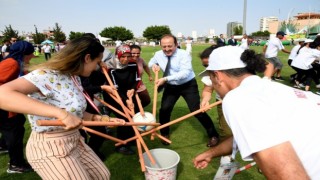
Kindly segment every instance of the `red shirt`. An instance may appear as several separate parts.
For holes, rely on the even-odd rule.
[[[8,58],[0,62],[0,85],[1,85],[5,83],[9,82],[19,77],[20,68],[18,62],[12,58]]]
[[[13,80],[19,77],[20,67],[18,62],[12,58],[8,58],[0,62],[0,85],[4,84]],[[10,112],[9,113],[8,118],[10,118],[16,115],[16,113]]]

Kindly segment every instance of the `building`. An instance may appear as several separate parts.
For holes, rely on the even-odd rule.
[[[215,35],[215,30],[213,29],[209,29],[208,39],[209,38],[213,38]]]
[[[286,29],[289,28],[289,32],[292,33],[300,33],[304,34],[308,33],[319,33],[320,27],[320,13],[299,13],[295,16],[294,16],[287,21],[287,20],[282,21],[276,20],[278,21],[270,21],[268,24],[269,27],[268,30],[271,34],[275,34],[279,29],[284,29],[280,27],[286,24]]]
[[[241,25],[242,27],[242,23],[238,22],[229,22],[227,25],[227,37],[231,37],[231,35],[234,35],[234,28],[238,27],[238,29]]]
[[[278,22],[278,17],[270,16],[272,17],[264,17],[260,19],[260,31],[269,31],[269,27],[272,22]]]

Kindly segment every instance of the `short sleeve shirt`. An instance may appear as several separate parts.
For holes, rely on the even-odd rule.
[[[81,91],[83,90],[81,86],[80,87],[76,86],[72,80],[70,75],[60,74],[59,72],[52,70],[36,70],[22,77],[24,78],[36,86],[40,91],[28,95],[37,100],[50,105],[65,109],[69,112],[80,118],[83,118],[83,114],[85,110],[87,105],[86,100]],[[54,118],[44,117],[28,114],[28,118],[31,125],[32,130],[38,132],[47,132],[62,129],[62,127],[46,126],[38,126],[36,123],[37,120],[49,120]],[[77,81],[80,83],[80,78],[76,76]]]
[[[277,57],[278,51],[282,50],[283,48],[284,50],[284,46],[282,44],[281,40],[278,38],[272,38],[268,43],[268,45],[265,55],[266,58],[270,58]]]

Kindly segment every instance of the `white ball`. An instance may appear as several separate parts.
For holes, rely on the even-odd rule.
[[[154,115],[148,112],[145,112],[145,116],[142,116],[139,111],[139,113],[136,113],[133,117],[133,121],[136,122],[152,123],[156,123],[156,120],[154,116],[152,116]],[[154,126],[150,126],[145,125],[141,126],[137,126],[137,129],[142,132],[148,131],[154,128]]]

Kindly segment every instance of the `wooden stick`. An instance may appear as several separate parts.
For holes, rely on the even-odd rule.
[[[105,138],[111,140],[122,144],[126,144],[126,142],[124,142],[124,141],[117,138],[115,138],[109,135],[102,133],[86,127],[82,127],[82,129],[86,131],[94,134]]]
[[[123,125],[116,122],[112,122],[94,121],[82,121],[82,125],[85,126],[146,126],[158,126],[161,124],[159,123],[154,123],[136,122],[127,122]],[[37,120],[37,122],[36,122],[38,126],[65,126],[65,125],[62,121],[58,120]]]
[[[161,129],[184,120],[188,118],[204,111],[206,111],[213,107],[218,105],[222,103],[221,99],[220,101],[218,101],[209,105],[206,107],[201,108],[197,110],[179,118],[175,120],[174,120],[162,125],[141,134],[141,136],[144,136],[155,132]],[[137,137],[135,136],[123,141],[125,141],[127,143],[133,140],[137,139]],[[118,146],[122,144],[118,143],[114,146]]]
[[[157,137],[164,141],[165,141],[170,144],[171,144],[172,141],[166,138],[158,133],[154,133]]]
[[[136,100],[140,111],[140,113],[144,118],[145,114],[145,113],[141,103],[141,101],[137,93],[136,92],[135,98],[136,96]]]
[[[152,164],[155,164],[155,161],[150,152],[144,141],[141,136],[140,132],[138,131],[137,127],[133,126],[132,127],[136,135],[135,138],[136,136],[139,140],[142,146],[146,152]],[[127,118],[130,121],[128,122],[133,122],[132,118],[129,114],[120,97],[117,91],[115,91],[115,94],[119,101],[120,105],[125,113]],[[106,67],[102,67],[102,69],[108,81],[110,86],[114,87],[114,85],[109,76],[105,68]]]
[[[146,171],[145,164],[142,151],[141,143],[138,139],[136,140],[138,152],[139,158],[140,163],[142,172],[145,172]]]
[[[157,99],[158,94],[157,89],[158,89],[156,83],[154,83],[154,87],[153,102],[153,108],[152,113],[154,117],[155,119],[156,117],[157,101]],[[159,71],[156,71],[155,74],[155,78],[154,82],[156,82],[158,79]],[[154,140],[154,137],[155,133],[152,133],[151,138],[151,140]]]
[[[124,117],[126,117],[126,115],[122,112],[112,106],[101,99],[95,96],[94,98],[104,105],[106,106],[117,113],[123,116]]]
[[[128,95],[129,102],[133,104],[132,98],[133,94],[129,96]],[[134,110],[134,106],[133,108],[129,108],[128,106],[128,108],[132,114],[135,114]]]
[[[156,83],[154,83],[154,87],[153,100],[153,108],[152,113],[154,117],[156,117],[156,113],[157,101],[157,95],[158,97],[157,92],[158,94],[157,90],[157,86]],[[154,82],[156,82],[158,79],[158,77],[159,71],[156,71],[155,74],[155,78]]]

